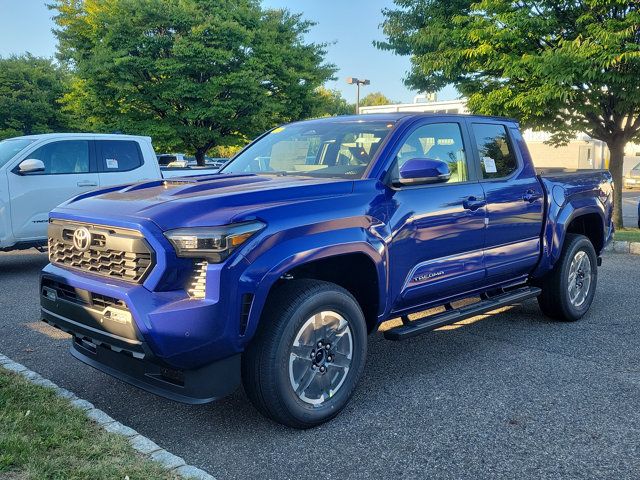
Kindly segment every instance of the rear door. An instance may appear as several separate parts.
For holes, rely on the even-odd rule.
[[[97,162],[98,168],[100,172],[100,183],[101,187],[136,182],[149,179],[148,169],[144,168],[144,159],[142,151],[138,142],[130,139],[123,139],[119,140],[113,139],[106,140],[102,139],[97,139],[95,143]]]
[[[37,239],[46,237],[49,211],[70,198],[99,186],[99,180],[92,157],[92,140],[85,138],[55,140],[39,146],[24,155],[14,163],[12,170],[8,174],[8,183],[11,202],[11,219],[14,236],[17,241]],[[19,173],[18,165],[25,159],[39,159],[45,164],[45,171],[27,174]]]
[[[487,223],[484,259],[489,280],[502,281],[521,276],[527,273],[536,265],[539,256],[544,207],[544,199],[542,189],[530,159],[525,159],[517,145],[524,143],[518,130],[514,125],[489,120],[485,121],[469,120],[471,133],[474,143],[474,156],[486,200]]]

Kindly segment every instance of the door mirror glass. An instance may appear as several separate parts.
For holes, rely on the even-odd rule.
[[[396,181],[401,185],[413,185],[446,182],[450,179],[451,173],[448,165],[445,161],[427,158],[415,158],[407,161],[400,167],[400,178]]]
[[[19,164],[18,173],[22,175],[30,174],[35,173],[40,173],[45,171],[45,166],[44,162],[38,159],[25,159]]]

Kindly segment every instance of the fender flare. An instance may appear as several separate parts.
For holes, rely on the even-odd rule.
[[[364,228],[350,228],[339,231],[340,243],[335,242],[336,231],[329,231],[307,236],[293,238],[265,251],[252,261],[240,278],[240,294],[248,292],[254,294],[254,300],[250,311],[244,340],[247,342],[253,337],[270,291],[276,282],[288,271],[314,261],[354,253],[366,255],[374,265],[377,274],[379,303],[378,316],[386,307],[386,293],[388,289],[388,262],[386,245],[383,240],[372,235]]]
[[[595,197],[586,197],[576,200],[570,200],[561,206],[559,206],[552,201],[547,218],[545,230],[543,232],[543,244],[541,261],[532,276],[538,278],[553,268],[560,256],[567,232],[567,228],[573,220],[582,216],[590,214],[597,214],[601,221],[604,235],[605,221],[605,216],[604,207]]]

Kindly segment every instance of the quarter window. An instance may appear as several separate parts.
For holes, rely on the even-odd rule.
[[[440,160],[448,164],[451,176],[447,183],[456,183],[468,181],[468,174],[465,151],[459,124],[455,123],[439,123],[425,125],[418,128],[410,135],[401,148],[396,159],[396,164],[393,170],[394,179],[398,179],[400,169],[407,160],[418,158],[426,158]]]
[[[26,157],[29,159],[37,159],[42,161],[45,166],[44,174],[61,174],[88,173],[90,169],[89,152],[89,142],[84,140],[67,140],[49,143],[40,147]]]
[[[101,168],[102,172],[116,172],[127,171],[135,169],[142,165],[142,157],[137,142],[133,141],[117,140],[99,140],[97,143]]]
[[[517,162],[509,143],[507,131],[504,125],[473,123],[473,130],[479,154],[481,170],[483,178],[488,179],[507,177],[517,169]]]

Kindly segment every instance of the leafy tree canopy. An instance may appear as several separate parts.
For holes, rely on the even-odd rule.
[[[237,144],[279,123],[309,116],[315,104],[315,89],[334,75],[334,66],[324,63],[325,45],[304,42],[303,36],[313,24],[285,10],[263,10],[257,0],[54,0],[56,34],[59,41],[59,58],[71,66],[77,77],[65,99],[66,107],[84,120],[86,129],[149,134],[163,148],[172,149],[180,147],[195,152],[200,162],[212,146]]]
[[[381,92],[372,92],[363,97],[360,102],[360,106],[372,106],[387,105],[397,103],[392,101]]]
[[[14,56],[7,58],[0,58],[0,139],[16,136],[50,132],[68,129],[68,120],[61,110],[60,101],[64,93],[67,76],[65,72],[50,60],[35,57],[28,54],[23,56]]]
[[[320,117],[344,115],[349,115],[355,113],[355,104],[350,103],[341,95],[340,91],[327,89],[326,87],[320,87],[316,90],[317,102],[311,114],[312,117]]]
[[[468,107],[475,113],[515,116],[526,126],[552,131],[555,143],[565,143],[578,132],[584,132],[607,143],[611,154],[610,166],[616,185],[622,185],[622,167],[625,143],[638,138],[640,125],[640,2],[628,0],[395,0],[397,8],[385,10],[384,31],[388,40],[377,44],[381,48],[411,56],[412,69],[405,83],[416,89],[432,92],[453,83],[468,100]],[[621,225],[621,188],[616,190],[616,210],[614,216],[617,226]]]

